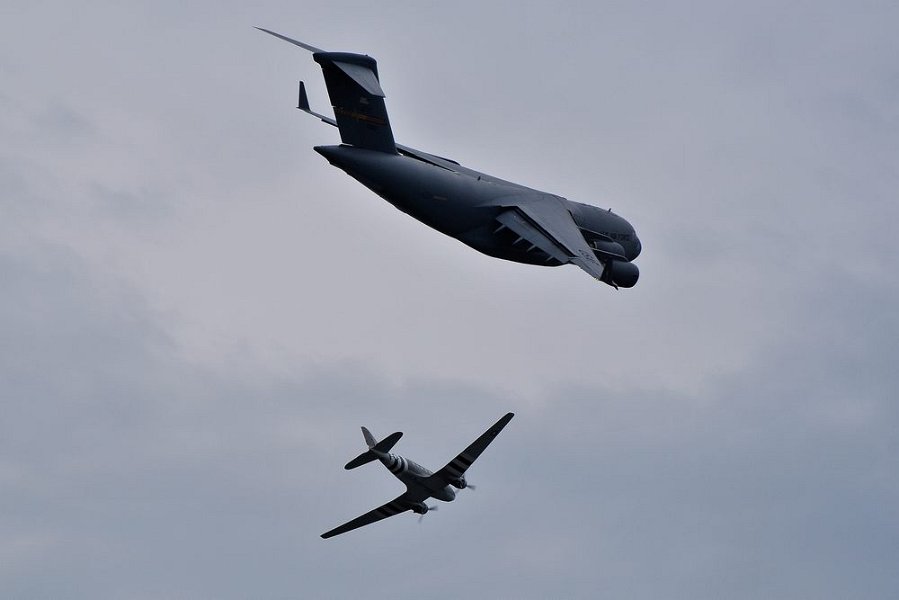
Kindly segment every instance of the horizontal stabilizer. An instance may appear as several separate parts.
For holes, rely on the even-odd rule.
[[[379,454],[387,454],[402,436],[403,432],[395,432],[377,443],[370,432],[364,427],[362,427],[363,434],[368,445],[369,449],[356,457],[345,465],[345,469],[349,470],[353,469],[377,459]]]
[[[356,457],[345,465],[345,470],[350,470],[358,467],[373,461],[377,459],[377,457],[371,450],[367,450],[361,454]]]
[[[372,449],[377,452],[385,453],[389,452],[402,436],[404,434],[401,432],[395,432],[382,440],[375,445]]]
[[[369,94],[373,96],[382,98],[386,97],[375,74],[371,69],[364,66],[347,62],[338,61],[334,61],[333,64],[346,74]]]
[[[259,27],[255,27],[256,29],[264,32],[283,40],[305,49],[312,52],[323,52],[323,50],[313,46],[288,37],[277,33],[267,29]]]
[[[311,110],[304,82],[300,80],[299,85],[299,93],[298,104],[297,108],[306,112],[310,112]]]
[[[300,80],[299,85],[299,95],[297,108],[309,114],[318,118],[322,121],[336,127],[337,123],[335,119],[323,115],[315,111],[311,110],[304,82]]]

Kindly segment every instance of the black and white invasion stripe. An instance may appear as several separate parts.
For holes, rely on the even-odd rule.
[[[453,478],[459,478],[464,472],[472,463],[474,459],[464,453],[456,457],[446,468],[446,473]]]
[[[375,515],[381,518],[384,518],[395,515],[404,511],[408,508],[399,500],[395,500],[374,510]]]
[[[403,457],[390,454],[389,453],[388,458],[386,465],[390,471],[396,475],[398,475],[403,472],[407,470],[407,462]]]

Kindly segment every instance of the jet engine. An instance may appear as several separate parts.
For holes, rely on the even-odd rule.
[[[636,283],[639,277],[639,268],[633,263],[615,260],[608,260],[606,264],[602,277],[602,281],[612,286],[628,288],[633,287]]]

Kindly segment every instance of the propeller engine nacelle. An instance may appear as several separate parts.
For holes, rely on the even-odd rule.
[[[422,522],[423,518],[426,513],[435,511],[439,508],[436,506],[428,506],[422,502],[420,502],[412,505],[412,511],[419,515],[418,523]]]
[[[457,479],[450,481],[450,485],[458,489],[464,489],[469,486],[463,474]]]
[[[639,268],[633,263],[615,260],[609,260],[606,264],[602,277],[602,281],[612,286],[628,288],[632,287],[636,284],[639,277]]]
[[[425,503],[421,502],[412,505],[412,509],[416,514],[423,515],[427,513],[431,509]]]

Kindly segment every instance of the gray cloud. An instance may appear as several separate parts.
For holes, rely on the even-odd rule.
[[[239,597],[255,593],[278,597],[311,591],[340,597],[372,589],[411,597],[419,588],[414,577],[447,587],[447,596],[490,589],[501,595],[589,597],[597,591],[648,598],[664,587],[675,597],[703,595],[840,597],[858,591],[881,597],[894,587],[891,553],[896,536],[895,376],[875,349],[833,344],[827,354],[806,355],[807,339],[799,339],[694,396],[651,390],[618,391],[593,387],[549,388],[526,403],[458,383],[421,380],[395,385],[361,365],[345,364],[277,378],[260,365],[244,365],[228,376],[181,362],[152,315],[128,302],[129,291],[86,285],[76,262],[50,258],[46,276],[24,274],[8,263],[2,273],[11,286],[10,305],[29,306],[55,333],[32,348],[16,342],[22,356],[42,356],[42,364],[20,366],[5,356],[4,381],[15,382],[6,398],[4,549],[8,593],[23,596],[51,595],[78,587],[100,596]],[[501,411],[513,404],[519,416],[471,474],[482,486],[417,527],[411,519],[395,520],[324,545],[317,533],[398,490],[377,468],[345,473],[339,466],[360,446],[357,424],[365,423],[381,434],[405,428],[404,451],[437,467]],[[14,317],[3,324],[15,342],[29,338],[30,324]],[[854,330],[867,320],[868,311],[854,311],[841,325]],[[847,308],[836,301],[808,319],[811,323]],[[810,327],[810,338],[845,339],[839,327],[819,335]],[[40,309],[43,297],[56,299],[53,310]],[[392,403],[406,408],[405,413],[385,410]],[[55,374],[49,381],[27,371]]]

